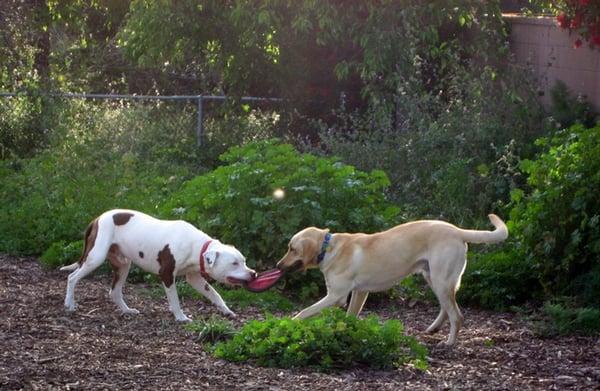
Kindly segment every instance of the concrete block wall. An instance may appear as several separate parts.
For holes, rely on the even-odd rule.
[[[576,49],[573,45],[578,36],[558,27],[553,17],[526,17],[514,15],[505,15],[505,20],[510,24],[510,35],[509,40],[511,49],[519,63],[531,67],[539,82],[542,103],[547,106],[551,103],[549,91],[554,85],[557,80],[562,80],[574,94],[583,95],[594,107],[598,112],[600,108],[600,48],[590,49],[585,42],[582,47]]]

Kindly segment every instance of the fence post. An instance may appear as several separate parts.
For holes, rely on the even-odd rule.
[[[197,145],[198,147],[202,145],[203,129],[203,96],[198,94],[197,99],[197,126],[196,131],[197,141]]]

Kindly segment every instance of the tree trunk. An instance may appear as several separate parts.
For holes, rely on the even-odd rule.
[[[34,68],[40,77],[41,86],[46,87],[49,83],[50,69],[49,65],[50,49],[50,41],[49,32],[50,16],[48,7],[45,0],[31,0],[35,29],[35,33],[32,44],[37,49],[34,61]]]

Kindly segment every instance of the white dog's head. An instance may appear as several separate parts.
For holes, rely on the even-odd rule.
[[[204,255],[205,265],[207,273],[217,281],[223,283],[231,285],[242,285],[255,279],[257,275],[255,271],[247,267],[245,262],[245,258],[235,247],[217,242],[213,242]]]

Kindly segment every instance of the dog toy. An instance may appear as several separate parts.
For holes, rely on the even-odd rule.
[[[265,291],[269,289],[276,284],[279,280],[284,274],[284,272],[278,269],[274,269],[260,273],[255,279],[243,285],[248,290],[256,293]]]

